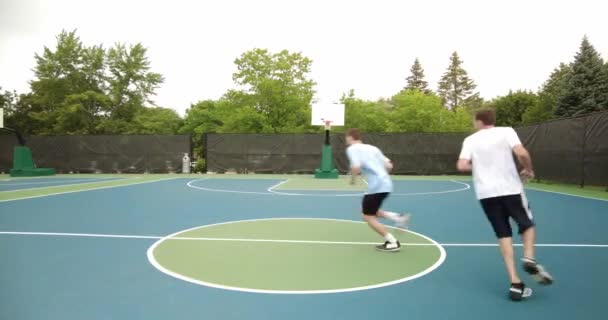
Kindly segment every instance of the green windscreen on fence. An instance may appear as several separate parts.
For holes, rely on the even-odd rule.
[[[33,159],[37,167],[46,167],[55,168],[58,173],[74,172],[79,173],[157,173],[180,172],[182,168],[182,159],[185,153],[191,154],[192,147],[190,135],[90,135],[84,136],[73,135],[69,136],[33,136],[27,138],[27,145],[32,151]],[[0,172],[8,172],[12,166],[13,149],[19,143],[14,135],[0,135]]]
[[[228,171],[268,173],[311,173],[320,166],[321,153],[324,142],[324,134],[206,134],[205,142],[207,161],[207,170],[213,172],[224,172]],[[451,174],[456,173],[455,162],[460,150],[460,144],[467,134],[414,134],[389,133],[385,134],[363,134],[362,139],[366,142],[377,146],[382,149],[387,156],[393,160],[395,167],[393,171],[396,174]],[[348,161],[346,157],[344,136],[340,134],[332,134],[331,140],[335,168],[344,173],[348,170]]]
[[[537,177],[544,180],[585,185],[608,185],[608,111],[575,118],[556,120],[529,126],[516,128],[521,140],[531,153]],[[223,172],[227,171],[269,173],[311,173],[319,166],[324,138],[323,134],[206,134],[204,139],[207,167],[210,172]],[[377,146],[395,163],[393,174],[429,175],[457,173],[455,167],[462,141],[469,133],[395,133],[377,134],[363,134],[364,142]],[[344,174],[348,168],[343,134],[335,134],[331,137],[335,167]]]

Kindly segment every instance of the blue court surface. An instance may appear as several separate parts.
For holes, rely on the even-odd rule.
[[[57,177],[46,177],[42,178],[8,178],[0,179],[0,192],[22,190],[26,189],[45,188],[61,186],[99,182],[116,180],[123,179],[121,178],[79,178]]]
[[[467,180],[450,181],[395,180],[395,193],[385,203],[384,209],[412,213],[412,231],[439,244],[444,254],[441,260],[416,248],[438,247],[431,243],[407,243],[409,232],[395,233],[405,244],[399,253],[377,253],[372,244],[384,241],[364,225],[348,223],[360,220],[360,189],[349,187],[346,179],[341,179],[330,186],[309,178],[182,178],[178,177],[145,183],[0,202],[0,319],[92,320],[97,319],[257,319],[261,320],[316,319],[606,319],[608,248],[608,201],[533,190],[527,191],[537,225],[537,259],[554,275],[555,283],[548,287],[540,287],[519,268],[521,277],[535,294],[524,302],[512,302],[506,297],[509,284],[494,236]],[[297,270],[307,275],[291,274],[294,285],[322,286],[334,280],[370,281],[368,287],[325,293],[290,291],[290,286],[270,277],[267,286],[281,288],[284,292],[257,292],[237,283],[251,283],[269,268],[285,271]],[[375,285],[375,275],[394,270],[414,268],[426,253],[433,264],[412,277]],[[316,224],[291,225],[292,229],[262,225],[247,229],[249,221],[282,221],[286,218],[314,220]],[[14,188],[47,186],[24,183],[87,183],[86,179],[45,178],[18,181],[25,184]],[[161,269],[174,263],[190,274],[203,277],[199,282]],[[342,263],[339,270],[320,268],[330,258]],[[179,239],[167,236],[205,225]],[[230,287],[207,280],[206,276],[232,283]],[[8,190],[11,181],[1,181],[0,188]],[[342,221],[338,229],[330,221]]]

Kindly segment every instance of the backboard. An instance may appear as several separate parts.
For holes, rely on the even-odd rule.
[[[345,108],[344,104],[326,103],[312,103],[312,110],[311,125],[325,126],[325,121],[331,121],[331,126],[344,126],[344,116]]]
[[[0,108],[0,128],[4,128],[4,117],[3,110],[4,109]]]

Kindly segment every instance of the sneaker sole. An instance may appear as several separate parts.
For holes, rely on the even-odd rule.
[[[524,263],[523,267],[526,272],[538,283],[542,285],[550,285],[553,283],[553,279],[548,272],[546,272],[542,266],[531,264],[533,263]]]
[[[383,252],[396,252],[400,251],[400,248],[388,249],[374,248],[378,251]]]
[[[509,296],[509,298],[513,301],[521,301],[532,296],[533,291],[531,288],[525,287],[522,294],[519,294],[519,292],[510,291]]]

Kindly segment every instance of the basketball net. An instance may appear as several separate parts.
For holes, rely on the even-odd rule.
[[[325,130],[330,130],[331,128],[331,122],[333,121],[329,120],[324,120],[325,126]]]

